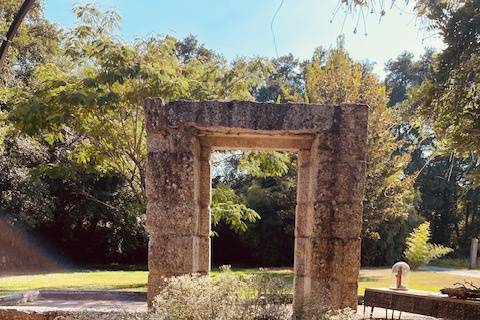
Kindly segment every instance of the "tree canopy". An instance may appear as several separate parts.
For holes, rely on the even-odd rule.
[[[145,262],[148,236],[145,230],[145,163],[147,155],[142,103],[146,97],[159,96],[166,100],[186,99],[199,101],[212,99],[323,103],[361,102],[370,105],[366,192],[364,202],[362,244],[362,263],[372,265],[385,265],[403,258],[406,236],[423,221],[430,222],[432,241],[454,248],[459,256],[464,254],[470,238],[480,234],[479,105],[479,57],[480,3],[475,0],[459,1],[416,1],[416,9],[444,39],[445,47],[440,53],[429,50],[417,61],[408,51],[387,63],[385,81],[380,80],[369,65],[351,59],[341,41],[331,50],[318,49],[304,62],[290,54],[272,59],[240,57],[230,61],[204,46],[193,35],[182,39],[166,36],[124,41],[116,37],[121,17],[114,11],[103,12],[91,4],[75,6],[76,25],[63,31],[44,17],[41,2],[36,2],[23,23],[0,72],[0,216],[15,226],[20,225],[75,263]],[[212,184],[213,257],[220,263],[235,262],[268,266],[292,264],[293,248],[296,187],[296,156],[293,152],[222,152],[213,155],[214,173]],[[18,7],[19,1],[9,0],[0,4],[0,32],[6,31]],[[368,6],[369,1],[342,1],[343,5]]]

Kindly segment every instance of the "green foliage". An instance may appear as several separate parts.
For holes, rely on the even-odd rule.
[[[394,59],[390,60],[386,63],[386,68],[387,74],[385,80],[385,85],[387,86],[389,93],[389,105],[391,107],[408,99],[408,91],[413,87],[420,85],[422,82],[429,74],[431,61],[433,57],[433,50],[426,50],[425,54],[418,61],[414,61],[414,55],[408,52],[404,52]]]
[[[170,37],[139,40],[131,44],[117,41],[114,34],[120,19],[116,12],[101,12],[92,5],[74,7],[79,23],[66,33],[61,49],[62,58],[40,66],[34,71],[39,80],[34,88],[15,97],[12,109],[9,113],[9,119],[17,129],[33,137],[43,139],[52,146],[65,141],[67,135],[73,135],[77,141],[68,152],[68,158],[82,166],[91,166],[102,174],[112,173],[122,176],[137,204],[137,215],[142,215],[145,205],[146,136],[143,119],[143,102],[146,97],[159,96],[166,100],[185,99],[197,100],[216,99],[230,99],[252,100],[250,92],[258,85],[269,66],[261,59],[238,59],[230,63],[206,49],[190,37],[182,41]],[[239,203],[216,203],[214,210],[216,216],[232,223],[232,228],[240,231],[247,227],[243,222],[256,220],[255,213]]]
[[[5,94],[9,94],[14,90],[21,88],[28,88],[34,84],[36,80],[33,72],[36,67],[54,58],[59,52],[59,43],[62,37],[62,34],[57,26],[49,21],[43,16],[42,3],[39,1],[35,1],[21,25],[8,51],[5,62],[0,69],[0,105],[7,102],[5,98]],[[21,5],[21,1],[15,0],[3,0],[0,6],[0,35],[5,35],[14,17]]]
[[[239,168],[243,170],[249,174],[255,177],[262,178],[280,176],[284,175],[288,172],[289,166],[291,163],[291,159],[288,153],[282,152],[250,152],[243,156],[240,160],[239,164]]]
[[[368,264],[373,263],[378,256],[386,256],[385,252],[378,252],[379,247],[375,245],[375,241],[387,241],[381,238],[386,236],[389,232],[383,232],[382,228],[391,222],[400,223],[408,218],[415,210],[416,192],[413,187],[414,177],[405,175],[405,170],[410,158],[408,154],[402,154],[398,153],[401,143],[395,135],[392,129],[398,121],[392,110],[388,108],[388,98],[386,89],[371,71],[360,64],[353,61],[340,44],[340,47],[313,59],[306,67],[306,91],[309,102],[328,103],[361,102],[369,105],[369,122],[367,168],[366,192],[364,200],[363,223],[363,237],[368,240],[363,242],[364,263]],[[392,241],[385,249],[391,247],[396,241]],[[387,263],[384,259],[381,263]]]
[[[160,96],[167,101],[177,99],[204,100],[209,99],[331,103],[362,102],[370,105],[368,162],[362,249],[364,264],[389,264],[400,257],[410,226],[418,224],[418,213],[431,223],[434,241],[461,250],[472,236],[478,236],[480,215],[479,166],[479,49],[478,34],[471,31],[479,29],[479,1],[465,0],[453,5],[451,1],[416,1],[416,8],[444,38],[447,47],[438,54],[428,52],[417,62],[407,52],[388,64],[385,86],[373,75],[370,66],[353,61],[342,47],[328,51],[317,49],[311,60],[303,62],[290,55],[270,60],[239,58],[230,62],[203,46],[192,35],[182,40],[167,36],[124,42],[115,37],[120,20],[116,12],[102,12],[92,5],[75,6],[77,24],[71,29],[61,30],[44,18],[41,3],[37,1],[24,22],[0,73],[0,209],[11,223],[22,223],[61,251],[73,252],[75,261],[88,258],[111,261],[128,257],[146,259],[146,234],[144,229],[146,144],[142,105],[146,96]],[[214,252],[241,254],[264,265],[289,265],[292,260],[293,238],[296,185],[295,155],[281,152],[234,153],[222,168],[227,174],[214,182],[212,210],[215,231],[234,240],[215,243]],[[0,33],[5,32],[20,4],[18,0],[6,0],[0,6]],[[369,1],[341,1],[348,5],[366,5]],[[84,244],[84,250],[75,250]]]
[[[226,176],[224,182],[229,184],[243,200],[246,206],[256,211],[262,218],[254,223],[249,223],[246,231],[239,234],[232,233],[229,227],[223,223],[218,224],[214,229],[220,236],[213,239],[212,252],[213,259],[218,263],[234,263],[242,265],[288,266],[293,264],[294,217],[296,201],[296,180],[295,157],[292,157],[288,172],[283,176],[260,178],[245,174]]]
[[[407,238],[406,241],[407,247],[404,253],[405,257],[412,268],[414,269],[427,264],[431,261],[439,258],[453,251],[452,249],[439,245],[430,243],[430,222],[424,222],[415,229],[412,232]]]
[[[228,267],[215,277],[192,275],[187,275],[166,279],[166,284],[155,299],[153,318],[161,320],[181,320],[185,319],[198,320],[208,319],[213,320],[252,320],[257,319],[292,320],[292,311],[288,304],[292,300],[285,293],[285,283],[278,278],[266,271],[262,271],[252,276],[242,277],[234,275]],[[354,312],[348,309],[333,311],[323,306],[319,306],[318,301],[312,300],[303,319],[314,320],[353,320],[358,319]]]
[[[406,93],[407,99],[394,107],[403,122],[397,125],[396,131],[405,139],[401,151],[410,153],[412,157],[408,170],[409,174],[418,170],[415,183],[421,194],[421,201],[418,209],[423,218],[431,222],[433,240],[437,243],[454,247],[458,255],[467,255],[470,238],[478,236],[480,230],[477,222],[480,214],[480,190],[478,186],[479,165],[477,128],[480,121],[477,108],[480,104],[477,95],[479,79],[475,71],[478,65],[478,53],[480,46],[477,35],[480,21],[478,1],[461,1],[454,7],[445,2],[432,3],[428,17],[433,27],[443,38],[447,47],[435,55],[427,51],[420,61],[413,61],[407,53],[388,63],[389,74],[386,79],[387,85],[391,88],[392,100],[396,99],[394,94]]]
[[[431,125],[440,143],[438,150],[439,154],[471,159],[466,184],[476,187],[480,185],[480,164],[478,151],[480,147],[479,137],[480,129],[480,41],[478,37],[478,31],[480,27],[480,2],[473,0],[461,1],[461,5],[451,6],[442,3],[434,7],[430,18],[446,44],[446,48],[435,57],[433,70],[427,80],[423,82],[417,96],[422,102],[420,110],[424,120]]]
[[[246,305],[246,301],[242,294],[247,289],[246,282],[239,279],[227,271],[222,273],[214,279],[208,276],[190,275],[175,277],[167,279],[164,287],[154,300],[155,315],[160,319],[180,320],[185,319],[197,320],[210,319],[240,320],[253,318]]]
[[[211,207],[212,217],[212,222],[213,226],[217,225],[223,220],[234,232],[245,232],[248,227],[248,223],[252,223],[260,219],[260,215],[255,211],[249,208],[244,204],[240,202],[241,200],[235,193],[235,191],[224,185],[219,185],[212,189],[212,203]]]

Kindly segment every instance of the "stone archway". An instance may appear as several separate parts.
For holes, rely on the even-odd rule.
[[[362,201],[364,190],[368,106],[359,104],[325,105],[299,104],[280,104],[245,102],[222,102],[214,101],[200,102],[178,101],[164,104],[160,98],[149,98],[144,105],[147,131],[148,159],[146,184],[147,194],[147,228],[150,236],[149,257],[148,299],[150,303],[159,290],[164,277],[193,273],[207,274],[210,269],[210,201],[211,197],[210,154],[213,149],[254,149],[293,150],[298,152],[298,183],[295,225],[294,280],[294,308],[300,307],[305,297],[312,296],[320,303],[333,308],[351,307],[355,309],[357,305],[357,281],[360,264],[360,237],[362,221]]]

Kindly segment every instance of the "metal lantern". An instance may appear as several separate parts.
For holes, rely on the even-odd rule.
[[[402,261],[403,262],[398,262],[393,265],[392,270],[392,285],[391,289],[396,290],[408,290],[408,276],[410,272],[410,267],[407,263]]]

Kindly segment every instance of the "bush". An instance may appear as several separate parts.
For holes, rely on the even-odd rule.
[[[180,276],[167,279],[165,286],[155,300],[154,305],[155,313],[154,320],[272,320],[292,320],[291,295],[287,294],[287,285],[284,279],[270,275],[262,269],[255,276],[243,277],[235,276],[228,268],[224,268],[222,273],[215,278],[207,276],[193,275]],[[358,319],[353,311],[348,309],[336,311],[332,311],[313,302],[307,305],[304,320],[351,320]]]
[[[248,296],[254,294],[248,304],[249,306],[250,314],[253,319],[271,320],[276,319],[280,320],[285,319],[290,319],[292,316],[292,310],[290,306],[293,300],[289,288],[287,281],[283,278],[273,275],[268,272],[268,269],[260,268],[259,272],[247,279],[248,286],[250,291]]]
[[[429,243],[431,235],[430,230],[430,222],[424,222],[411,232],[406,240],[407,248],[404,253],[405,257],[412,269],[414,269],[427,264],[431,261],[439,258],[453,251],[451,248]]]
[[[347,308],[340,310],[330,310],[323,306],[318,304],[318,297],[310,297],[305,300],[303,307],[303,319],[308,320],[355,320],[360,319],[356,314],[356,312],[349,308]]]
[[[246,301],[242,294],[247,291],[246,282],[240,278],[235,276],[230,271],[224,271],[216,279],[208,276],[192,275],[194,276],[186,275],[167,279],[165,286],[156,298],[154,302],[155,314],[162,320],[181,320],[185,319],[192,320],[201,320],[214,319],[231,320],[252,319],[249,310],[246,306]]]

